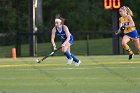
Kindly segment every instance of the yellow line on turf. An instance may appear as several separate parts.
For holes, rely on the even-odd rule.
[[[34,65],[30,64],[18,64],[16,65],[0,65],[0,67],[34,67],[35,65],[35,67],[48,66],[65,66],[67,65],[57,64],[42,64],[36,65],[32,64]]]
[[[139,64],[140,62],[97,62],[97,64]]]
[[[52,66],[68,66],[65,64],[10,64],[8,65],[0,65],[1,69],[3,67],[35,67],[33,66],[38,67],[42,67],[49,66],[47,67]],[[81,63],[81,65],[94,65],[107,64],[140,64],[140,62],[92,62],[88,63],[90,62],[86,63],[82,62],[84,63]],[[73,63],[72,65],[74,65]]]

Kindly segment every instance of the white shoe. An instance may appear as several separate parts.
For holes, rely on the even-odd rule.
[[[81,62],[80,59],[78,63],[76,61],[75,66],[79,66]]]
[[[68,65],[72,64],[73,60],[73,58],[70,59],[69,58],[67,63]]]

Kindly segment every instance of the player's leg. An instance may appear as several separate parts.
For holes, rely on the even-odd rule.
[[[73,59],[74,62],[75,60],[75,66],[79,66],[81,62],[75,55],[70,52],[70,45],[68,49],[68,50],[71,55],[71,56]]]
[[[129,60],[133,59],[134,54],[132,50],[130,48],[127,43],[131,40],[130,39],[128,36],[124,35],[122,41],[122,45],[125,51],[126,50],[128,52],[129,56]]]
[[[63,48],[62,46],[62,51],[67,58],[70,59],[72,58],[70,52],[68,51],[69,45],[67,43]]]
[[[74,59],[72,60],[76,62],[75,65],[75,66],[79,66],[81,62],[75,55],[70,52],[70,48],[69,46],[68,50],[71,54],[71,57]]]
[[[72,60],[76,62],[75,65],[75,66],[79,66],[81,62],[75,55],[70,52],[70,45],[68,49],[68,50],[71,55],[71,57],[74,59]]]
[[[68,59],[68,60],[67,64],[71,64],[73,60],[73,59],[69,50],[70,48],[70,44],[68,43],[63,47],[62,48],[62,52],[64,52],[64,54]]]
[[[75,55],[71,53],[71,55],[73,59],[73,61],[75,61],[77,63],[80,61]]]
[[[79,66],[81,62],[80,60],[75,57],[75,55],[71,54],[70,49],[70,43],[66,44],[63,48],[62,46],[62,52],[63,50],[64,54],[68,59],[67,65],[68,64],[72,64],[72,60],[73,61],[77,62],[75,64],[75,66]]]
[[[75,62],[75,66],[79,66],[81,62],[74,54],[71,54],[71,55],[73,59],[76,63]]]
[[[139,39],[135,40],[134,41],[135,46],[138,51],[139,56],[140,54],[140,43]]]

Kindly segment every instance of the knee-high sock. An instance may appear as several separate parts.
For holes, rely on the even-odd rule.
[[[139,56],[140,55],[140,51],[138,51]]]
[[[124,48],[128,53],[129,55],[133,54],[133,52],[128,45],[126,46],[124,46]]]
[[[71,59],[72,58],[70,53],[67,51],[63,54],[69,59]]]
[[[74,54],[71,54],[71,56],[75,62],[79,62],[79,59],[76,58]]]

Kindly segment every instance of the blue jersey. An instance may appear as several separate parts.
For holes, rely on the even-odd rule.
[[[62,25],[61,31],[59,31],[57,26],[55,27],[56,29],[56,34],[61,37],[61,43],[63,44],[67,38],[66,34],[64,30],[64,25]],[[73,40],[73,34],[72,36],[70,32],[70,38],[69,43],[72,44]]]

